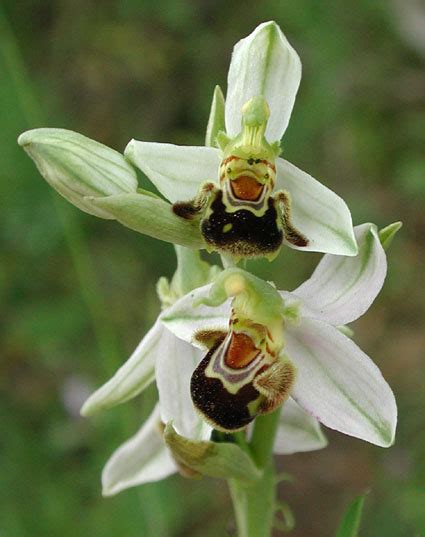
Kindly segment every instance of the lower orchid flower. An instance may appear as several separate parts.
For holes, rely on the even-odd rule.
[[[359,256],[343,257],[330,254],[325,255],[310,278],[293,292],[277,291],[269,284],[271,295],[256,302],[254,295],[235,304],[243,286],[254,277],[239,269],[226,269],[213,282],[188,292],[166,308],[130,358],[110,380],[89,398],[81,411],[86,415],[125,401],[138,394],[155,378],[160,400],[151,416],[136,435],[124,444],[112,455],[103,472],[104,494],[109,495],[129,487],[163,478],[178,470],[215,475],[229,471],[225,450],[238,449],[235,444],[209,442],[213,427],[225,431],[238,429],[250,422],[258,414],[272,410],[285,400],[274,448],[275,453],[291,453],[323,447],[327,444],[318,423],[386,448],[394,442],[397,414],[393,393],[375,364],[344,332],[342,326],[359,318],[371,305],[383,285],[387,267],[384,247],[399,227],[393,225],[379,232],[374,224],[364,224],[354,229],[359,247]],[[258,361],[257,350],[263,350],[262,363],[248,381],[235,387],[254,385],[258,396],[249,401],[248,418],[245,423],[230,427],[223,412],[218,419],[195,393],[205,387],[199,374],[206,344],[215,350],[207,353],[207,366],[224,340],[238,375]],[[273,386],[273,382],[265,383],[274,390],[272,399],[252,381],[279,362],[268,358],[279,355],[279,361],[285,372],[286,386]],[[249,326],[234,317],[243,309],[254,323]],[[246,455],[240,451],[241,472],[254,472],[247,462],[242,464]],[[223,389],[230,393],[229,377],[225,378],[216,372],[215,377],[221,380]],[[281,299],[280,320],[274,315],[276,295]],[[258,324],[266,326],[270,332],[264,343],[258,337],[265,332]]]

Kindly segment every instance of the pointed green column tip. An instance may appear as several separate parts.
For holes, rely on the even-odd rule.
[[[265,139],[265,134],[270,114],[270,109],[266,100],[263,95],[256,95],[249,99],[242,107],[241,132],[234,138],[229,140],[223,151],[225,157],[232,156],[236,156],[243,159],[248,159],[254,155],[257,158],[268,160],[273,163],[280,152],[280,145],[275,143],[271,144]],[[226,138],[222,136],[223,139],[218,138],[222,148]]]
[[[268,120],[270,116],[270,109],[265,99],[262,95],[258,95],[253,97],[244,104],[242,108],[242,124],[251,127],[259,127],[267,124]]]

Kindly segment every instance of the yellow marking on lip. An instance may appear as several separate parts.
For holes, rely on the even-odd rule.
[[[252,201],[258,200],[261,195],[264,185],[260,184],[256,179],[248,175],[242,175],[235,179],[230,182],[233,193],[235,197],[241,200]]]
[[[256,358],[260,351],[255,346],[251,337],[243,333],[233,333],[231,339],[230,344],[227,350],[225,360],[226,366],[237,369],[244,368]]]

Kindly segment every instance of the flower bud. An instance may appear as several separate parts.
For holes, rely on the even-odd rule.
[[[63,129],[43,128],[26,131],[18,138],[18,142],[33,160],[41,174],[51,186],[70,202],[85,212],[103,218],[109,219],[113,218],[108,212],[96,206],[86,197],[90,196],[95,198],[137,192],[137,179],[136,172],[120,153],[106,146],[77,133]]]

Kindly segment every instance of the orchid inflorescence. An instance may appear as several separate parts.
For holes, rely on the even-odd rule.
[[[114,452],[102,475],[104,495],[111,495],[129,487],[161,479],[179,470],[184,475],[202,474],[238,480],[260,480],[262,468],[248,448],[257,417],[282,409],[273,441],[273,452],[286,454],[323,448],[327,442],[319,424],[384,447],[393,445],[397,412],[393,393],[374,363],[352,342],[347,325],[367,311],[383,285],[387,266],[385,251],[401,224],[395,223],[380,231],[373,223],[353,227],[350,212],[342,198],[281,157],[281,138],[287,128],[301,77],[301,61],[275,22],[263,23],[235,46],[229,70],[226,100],[218,86],[214,93],[204,147],[194,147],[132,140],[122,154],[79,134],[61,129],[36,129],[21,134],[19,141],[46,180],[61,194],[80,209],[101,218],[114,219],[135,230],[176,245],[178,264],[173,280],[159,279],[157,291],[163,307],[156,321],[127,362],[84,403],[82,414],[90,415],[134,398],[155,380],[159,396],[157,405],[138,433]],[[300,250],[326,253],[311,277],[292,292],[277,289],[273,282],[266,282],[236,265],[242,260],[263,256],[272,261],[283,245]],[[144,172],[165,199],[138,187],[135,166]],[[198,255],[200,249],[221,253],[224,267],[211,266]],[[227,435],[243,430],[243,441],[233,440]]]

